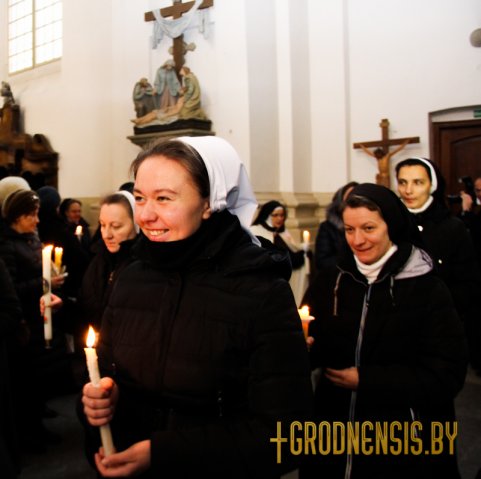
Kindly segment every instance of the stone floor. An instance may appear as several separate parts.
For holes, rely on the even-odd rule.
[[[59,412],[59,417],[44,421],[49,429],[61,435],[63,439],[61,443],[55,446],[49,446],[47,453],[39,455],[30,455],[25,457],[25,465],[19,479],[93,479],[97,477],[88,464],[83,454],[82,439],[82,431],[75,414],[76,395],[67,395],[50,400],[49,406]],[[465,386],[456,401],[457,414],[459,425],[458,458],[463,479],[475,479],[476,474],[481,465],[481,378],[469,371]],[[288,475],[288,479],[296,479],[298,475],[294,472]]]

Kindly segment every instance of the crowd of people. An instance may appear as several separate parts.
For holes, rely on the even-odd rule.
[[[473,239],[477,219],[475,208],[467,199],[468,219],[456,218],[445,204],[444,181],[435,164],[424,158],[405,159],[396,165],[397,194],[384,186],[353,182],[341,186],[334,195],[314,242],[314,252],[307,243],[297,241],[286,226],[288,207],[275,199],[259,207],[243,164],[234,148],[220,137],[179,137],[159,142],[139,154],[130,168],[134,180],[101,199],[98,225],[90,225],[82,218],[82,203],[76,198],[61,198],[56,188],[45,186],[33,192],[22,177],[0,179],[0,294],[1,298],[0,459],[8,478],[18,477],[24,451],[43,452],[47,444],[62,440],[46,428],[45,419],[56,413],[47,407],[47,399],[58,392],[59,377],[64,388],[79,394],[77,413],[85,433],[85,455],[100,477],[191,477],[200,473],[213,478],[275,478],[297,468],[301,479],[316,477],[343,478],[459,477],[454,435],[443,436],[443,454],[429,455],[416,453],[416,448],[428,448],[433,440],[433,424],[455,425],[454,399],[463,386],[468,364],[480,372],[481,332],[475,304],[481,281]],[[344,424],[342,441],[373,443],[379,428],[385,427],[385,454],[352,453],[347,447],[341,454],[315,454],[312,450],[333,442],[332,429],[319,429],[318,439],[306,443],[302,453],[286,446],[279,461],[282,438],[292,437],[294,425]],[[101,376],[99,385],[89,380],[86,369],[77,377],[72,366],[82,353],[89,324],[99,333],[96,348]],[[42,246],[46,244],[63,247],[63,268],[52,268],[52,301],[48,305],[43,298]],[[45,347],[43,316],[47,307],[53,308],[53,340]],[[307,335],[303,334],[298,308],[308,304],[313,317]],[[107,451],[100,430],[110,427],[114,451]],[[409,450],[392,452],[402,435]],[[398,436],[392,432],[391,424],[402,425]]]

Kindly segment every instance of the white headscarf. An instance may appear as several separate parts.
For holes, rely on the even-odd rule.
[[[210,207],[213,212],[227,210],[238,217],[242,226],[250,235],[255,244],[260,244],[258,240],[250,233],[249,228],[252,222],[253,216],[257,208],[257,202],[245,168],[234,148],[224,139],[214,136],[204,136],[202,137],[181,137],[177,139],[189,145],[196,150],[203,160],[208,173],[210,186]]]
[[[139,225],[135,222],[134,217],[135,219],[135,199],[133,195],[128,191],[124,190],[120,190],[115,192],[115,194],[119,194],[122,195],[128,200],[132,210],[132,219],[134,223],[134,227],[137,234],[138,234],[140,230]]]

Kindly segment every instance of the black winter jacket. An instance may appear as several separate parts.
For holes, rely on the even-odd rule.
[[[39,300],[43,293],[42,282],[42,262],[41,251],[42,245],[37,235],[33,233],[26,233],[22,234],[18,233],[9,227],[3,225],[0,243],[0,256],[4,261],[8,269],[21,304],[24,319],[27,321],[32,335],[32,342],[43,344],[43,320],[40,314]]]
[[[79,321],[82,325],[92,325],[96,331],[100,331],[101,319],[109,299],[115,279],[120,273],[129,263],[131,258],[130,253],[131,248],[135,240],[129,240],[122,242],[120,250],[116,253],[110,253],[107,249],[103,240],[101,238],[92,246],[92,250],[95,254],[88,267],[83,277],[82,284],[79,296],[79,313],[81,317]]]
[[[121,450],[140,440],[151,438],[151,469],[143,477],[191,478],[199,474],[211,478],[269,478],[278,476],[280,471],[276,465],[276,446],[268,440],[276,435],[276,421],[281,421],[286,436],[291,419],[303,420],[311,407],[311,390],[307,351],[295,302],[286,278],[290,273],[285,255],[277,252],[272,255],[253,244],[235,216],[225,211],[212,215],[192,237],[180,242],[157,244],[142,237],[134,249],[139,259],[123,270],[116,282],[102,325],[98,354],[104,374],[113,376],[119,386],[120,396],[112,424],[113,435],[117,448]],[[287,469],[291,464],[283,461]]]
[[[451,293],[459,314],[464,319],[467,314],[477,314],[479,307],[479,302],[478,298],[481,287],[481,278],[476,259],[476,255],[470,235],[462,220],[452,215],[448,209],[434,201],[424,212],[413,215],[416,223],[420,229],[421,235],[429,253],[434,258],[434,267],[447,285]]]
[[[316,390],[315,408],[319,420],[350,422],[392,423],[398,421],[410,430],[414,420],[420,421],[415,433],[422,439],[425,449],[431,447],[430,427],[433,421],[450,422],[452,433],[454,417],[453,399],[463,386],[466,370],[467,354],[463,328],[445,284],[431,272],[431,261],[425,253],[405,244],[388,260],[376,281],[371,286],[356,268],[352,253],[342,259],[338,268],[322,272],[306,292],[304,302],[310,305],[312,314],[316,319],[311,323],[310,333],[315,339],[311,354],[314,367],[341,369],[357,366],[359,374],[359,386],[356,392],[336,386],[321,374]],[[324,458],[324,470],[330,478],[343,477],[347,461],[352,461],[352,477],[386,478],[403,477],[459,477],[455,457],[448,454],[445,441],[444,453],[438,456],[418,455],[403,452],[399,456],[374,454],[370,456],[361,454],[330,456]]]

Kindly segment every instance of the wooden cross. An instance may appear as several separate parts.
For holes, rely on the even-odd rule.
[[[366,153],[376,158],[378,162],[379,173],[376,176],[376,182],[389,188],[390,186],[390,179],[389,162],[390,158],[403,149],[407,144],[420,142],[419,137],[410,137],[394,139],[389,138],[389,119],[382,119],[379,125],[382,130],[382,139],[379,141],[374,141],[354,143],[352,147],[356,149],[361,148]],[[390,146],[394,146],[399,145],[395,150],[390,151]],[[373,151],[368,149],[373,147],[377,148]]]
[[[165,18],[172,17],[175,19],[181,18],[182,14],[189,11],[195,3],[195,1],[191,1],[184,3],[180,0],[173,0],[173,5],[171,6],[160,9],[161,16]],[[173,39],[173,54],[176,71],[178,75],[185,62],[184,57],[185,50],[183,38],[183,34],[178,37]],[[213,6],[213,0],[204,0],[198,9],[205,9]],[[146,22],[155,21],[155,17],[153,12],[147,12],[143,15]]]

